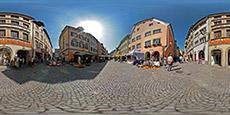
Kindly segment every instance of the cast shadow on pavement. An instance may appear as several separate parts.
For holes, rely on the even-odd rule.
[[[1,72],[7,77],[16,82],[20,84],[23,84],[29,81],[34,81],[46,83],[51,84],[61,83],[68,82],[76,80],[90,80],[95,78],[102,70],[105,66],[106,66],[107,62],[103,62],[101,63],[94,63],[89,66],[87,66],[84,68],[77,68],[71,65],[67,64],[62,66],[56,67],[51,67],[44,64],[39,64],[34,67],[23,67],[18,69],[12,68]]]

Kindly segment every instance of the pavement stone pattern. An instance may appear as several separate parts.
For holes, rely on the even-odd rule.
[[[76,68],[70,65],[66,65],[59,67],[50,67],[43,65],[38,65],[32,68],[8,69],[0,71],[0,114],[70,114],[68,113],[77,114],[141,114],[145,115],[152,114],[164,114],[180,115],[182,114],[191,115],[195,114],[202,115],[230,114],[230,68],[216,67],[205,65],[200,65],[192,63],[184,64],[175,64],[172,72],[167,72],[163,67],[158,70],[145,70],[128,64],[111,61],[106,62],[108,63],[96,63],[84,68]]]

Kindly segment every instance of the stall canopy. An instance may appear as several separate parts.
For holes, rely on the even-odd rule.
[[[144,53],[141,52],[135,49],[131,51],[126,55],[129,55],[137,57],[139,59],[144,59]]]

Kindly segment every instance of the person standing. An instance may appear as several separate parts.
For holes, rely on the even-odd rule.
[[[78,64],[82,65],[81,64],[81,58],[82,57],[78,56]]]
[[[19,60],[19,67],[22,67],[23,61],[22,57],[20,55]]]
[[[167,70],[170,71],[171,71],[173,63],[173,57],[170,55],[172,54],[170,54],[167,59],[167,66],[168,64]]]

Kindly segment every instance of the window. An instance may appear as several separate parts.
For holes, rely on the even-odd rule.
[[[71,42],[71,46],[76,47],[78,47],[78,43],[77,39],[72,39]]]
[[[141,43],[138,43],[136,46],[137,49],[141,48]]]
[[[132,38],[132,42],[135,42],[135,38]]]
[[[41,43],[39,43],[39,48],[43,48],[43,44]]]
[[[199,34],[199,32],[196,32],[195,35],[196,38]]]
[[[39,27],[40,26],[36,25],[36,29],[39,29]]]
[[[36,30],[35,35],[37,37],[39,37],[39,34]]]
[[[145,41],[145,47],[151,46],[151,40],[147,40],[149,41]]]
[[[162,38],[156,38],[158,39],[153,39],[153,45],[160,45],[161,44],[161,40],[160,39]]]
[[[5,17],[5,15],[0,15],[0,17]]]
[[[230,30],[227,30],[226,33],[226,37],[230,37]]]
[[[153,34],[161,33],[161,29],[155,29],[157,30],[153,30]]]
[[[221,18],[221,16],[214,16],[214,18]]]
[[[79,47],[83,48],[82,47],[84,46],[82,41],[79,42]]]
[[[6,20],[0,20],[0,23],[6,23]]]
[[[85,49],[88,49],[88,44],[86,42],[85,47]]]
[[[202,35],[206,34],[207,30],[206,31],[206,27],[205,27],[201,29],[200,32]]]
[[[17,31],[11,31],[11,37],[17,39],[19,38],[19,32]]]
[[[36,48],[40,48],[39,43],[36,39],[35,44],[36,42]]]
[[[41,39],[43,42],[43,36],[41,34]]]
[[[19,18],[19,16],[13,15],[10,16],[13,18]]]
[[[133,45],[132,48],[132,50],[135,49],[135,45]]]
[[[23,18],[23,20],[29,21],[29,19],[27,18]]]
[[[153,26],[153,23],[150,23],[149,26]]]
[[[230,23],[230,20],[226,20],[227,23]]]
[[[149,31],[145,33],[145,37],[150,36],[151,35],[151,31]]]
[[[23,40],[28,41],[29,40],[28,35],[27,33],[23,33]]]
[[[195,45],[197,45],[199,41],[197,41],[199,40],[195,41]]]
[[[29,28],[29,25],[24,23],[23,22],[23,26],[26,28]]]
[[[140,28],[137,28],[137,30],[138,32]]]
[[[139,36],[136,36],[136,40],[137,40],[141,39],[141,35],[137,35]]]
[[[214,33],[214,39],[217,39],[222,37],[221,32],[222,31],[217,31],[215,32]]]
[[[10,22],[14,25],[19,25],[19,22],[17,21],[12,21]]]
[[[73,32],[71,32],[71,36],[73,37],[77,37],[77,33]]]
[[[6,31],[4,30],[0,30],[0,37],[2,37],[6,36]]]
[[[200,43],[204,43],[206,40],[206,38],[204,37],[200,39]]]
[[[221,24],[221,21],[215,21],[214,24],[215,25]]]

